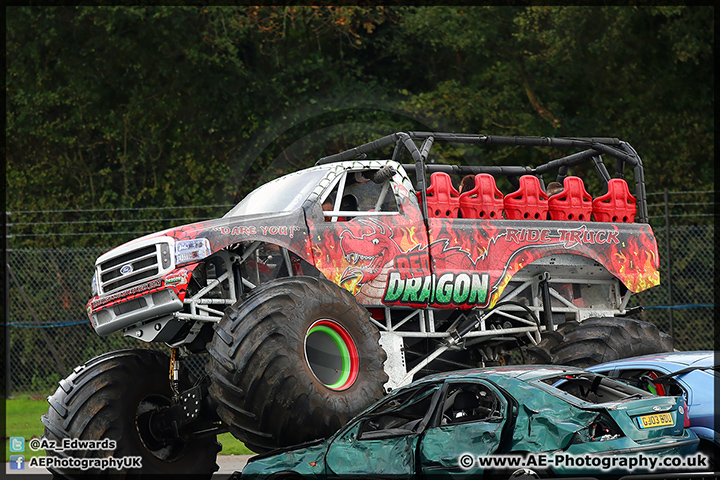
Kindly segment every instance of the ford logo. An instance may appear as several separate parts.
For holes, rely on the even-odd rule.
[[[126,264],[120,268],[120,274],[122,275],[126,275],[132,272],[133,272],[133,268],[132,264]]]
[[[653,410],[657,412],[661,411],[662,409],[663,411],[663,407],[659,406],[655,405],[657,406],[653,406]]]

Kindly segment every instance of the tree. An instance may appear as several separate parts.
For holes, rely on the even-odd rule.
[[[317,158],[397,130],[430,129],[515,135],[617,136],[634,144],[647,165],[646,182],[654,189],[710,189],[714,170],[713,17],[711,7],[383,7],[289,6],[285,7],[10,7],[7,16],[6,54],[7,208],[12,211],[195,205],[232,203],[269,177],[313,164]],[[515,150],[501,147],[482,157],[483,162],[517,161]],[[472,151],[437,149],[451,161],[469,161]],[[546,153],[533,152],[528,162],[548,161]],[[156,224],[148,218],[138,229],[152,230]],[[98,226],[109,232],[119,229],[118,223]],[[66,221],[81,220],[69,212]],[[45,225],[48,233],[61,226]]]

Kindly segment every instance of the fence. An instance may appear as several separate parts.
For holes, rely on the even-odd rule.
[[[715,263],[715,233],[714,222],[717,211],[714,191],[703,191],[670,192],[666,191],[661,193],[649,193],[647,197],[650,223],[656,236],[660,259],[661,285],[633,297],[631,305],[642,305],[645,309],[639,318],[653,323],[673,337],[675,350],[715,349],[719,333],[714,324],[715,313],[714,294],[716,290],[714,273]]]
[[[643,305],[644,310],[637,318],[653,323],[673,337],[675,350],[713,350],[715,345],[714,312],[714,249],[715,229],[713,225],[681,226],[671,227],[669,231],[670,248],[667,250],[668,232],[665,228],[654,228],[661,259],[660,272],[661,284],[632,298],[630,306]]]
[[[8,326],[6,352],[8,369],[6,373],[8,393],[29,392],[49,394],[74,367],[103,352],[126,348],[164,348],[114,334],[107,337],[98,337],[89,325],[84,310],[86,301],[90,296],[90,283],[95,259],[109,248],[88,246],[80,248],[8,248],[7,253],[7,295],[6,299]],[[687,212],[688,204],[679,218],[673,211],[687,202],[669,203],[669,194],[651,194],[648,199],[660,198],[659,203],[651,204],[651,220],[660,252],[661,285],[633,297],[631,306],[641,305],[646,309],[636,317],[653,323],[673,336],[676,350],[714,349],[714,254],[715,228],[708,213]],[[194,360],[193,369],[200,370],[205,357],[201,356]],[[700,192],[711,197],[713,192]],[[20,213],[9,212],[10,218]],[[704,201],[705,206],[714,204]],[[696,192],[683,192],[688,195]]]

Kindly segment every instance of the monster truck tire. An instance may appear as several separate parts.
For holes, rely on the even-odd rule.
[[[47,414],[42,416],[45,432],[44,437],[59,444],[64,439],[100,440],[107,439],[115,440],[117,448],[103,451],[81,449],[58,452],[47,451],[48,455],[79,458],[114,457],[140,457],[141,467],[121,470],[87,471],[54,469],[55,478],[59,477],[104,478],[110,473],[136,475],[188,475],[194,478],[210,478],[217,469],[216,457],[222,446],[214,439],[173,439],[167,446],[162,446],[147,432],[149,412],[157,406],[168,406],[172,395],[169,378],[169,358],[160,352],[145,350],[124,350],[104,354],[75,369],[72,374],[60,382],[60,386],[48,400],[50,406]],[[181,369],[180,389],[187,389],[193,385],[185,369]]]
[[[643,321],[620,317],[592,317],[580,323],[572,321],[560,324],[556,331],[543,333],[541,343],[527,349],[526,356],[527,363],[577,366],[582,368],[609,361],[640,355],[672,351],[672,341],[669,335],[662,332],[654,325]]]
[[[217,413],[233,435],[257,453],[329,436],[354,416],[383,395],[383,386],[388,378],[383,369],[386,354],[379,345],[379,331],[370,323],[368,310],[358,304],[349,292],[326,280],[310,277],[292,277],[280,279],[260,286],[245,301],[230,308],[216,327],[216,332],[208,348],[211,358],[209,369],[211,380],[209,391],[219,406]]]

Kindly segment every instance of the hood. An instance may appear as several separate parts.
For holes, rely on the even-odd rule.
[[[101,262],[117,255],[119,251],[125,251],[137,244],[145,244],[153,239],[168,238],[178,241],[199,238],[208,238],[212,254],[236,243],[248,241],[262,241],[283,246],[303,257],[310,255],[307,245],[308,231],[303,209],[297,209],[289,212],[284,212],[250,215],[238,217],[225,217],[178,226],[132,240],[102,255],[97,262]]]
[[[312,477],[324,473],[324,458],[328,445],[327,441],[319,440],[278,450],[250,458],[242,473],[242,477],[258,478],[262,476],[270,475],[277,472],[290,470],[304,477]]]

